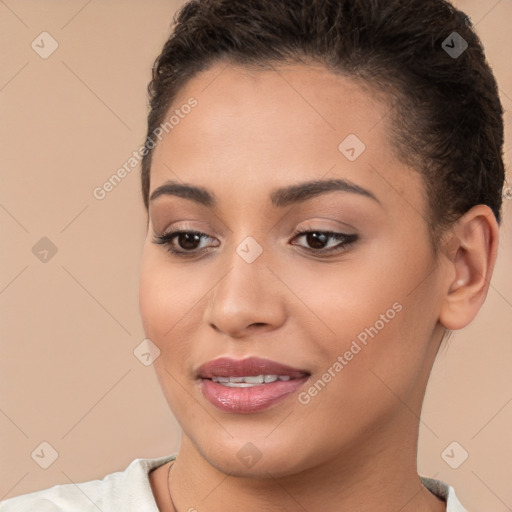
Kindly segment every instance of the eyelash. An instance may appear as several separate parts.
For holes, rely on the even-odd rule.
[[[330,239],[336,239],[341,241],[336,246],[327,250],[323,249],[318,250],[305,248],[307,251],[322,256],[340,252],[352,246],[358,239],[358,235],[354,234],[347,234],[329,231],[313,230],[300,231],[298,230],[293,233],[293,239],[302,236],[310,234],[320,234],[325,235]],[[177,235],[184,234],[197,235],[202,239],[211,237],[203,233],[191,230],[177,230],[172,232],[155,235],[153,240],[155,244],[164,245],[167,251],[174,255],[184,258],[190,257],[198,255],[201,251],[188,251],[178,250],[172,246],[172,241]],[[211,252],[211,250],[205,251],[204,248],[202,252]]]

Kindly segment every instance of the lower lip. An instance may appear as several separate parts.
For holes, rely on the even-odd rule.
[[[299,389],[306,381],[309,377],[305,376],[304,377],[285,381],[280,381],[248,387],[228,387],[208,379],[202,379],[201,391],[206,399],[213,405],[221,410],[226,412],[243,413],[249,413],[261,411],[283,400]]]

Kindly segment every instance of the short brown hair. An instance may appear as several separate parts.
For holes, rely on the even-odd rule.
[[[431,234],[450,224],[476,204],[484,204],[490,206],[499,224],[505,175],[503,159],[503,111],[495,79],[486,59],[482,45],[467,16],[444,0],[190,0],[175,14],[173,31],[155,62],[149,87],[150,109],[145,154],[142,160],[141,184],[144,203],[148,209],[152,148],[147,145],[152,133],[163,121],[177,92],[195,75],[221,59],[249,67],[310,60],[323,64],[335,73],[341,73],[393,97],[392,134],[398,158],[418,170],[423,177],[428,197],[428,217]],[[445,49],[455,45],[453,37],[467,44],[467,49],[455,58]]]

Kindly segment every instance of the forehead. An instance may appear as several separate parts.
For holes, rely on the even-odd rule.
[[[156,147],[153,157],[151,191],[167,179],[200,184],[213,190],[224,190],[227,194],[245,189],[254,195],[261,191],[304,180],[341,177],[363,186],[386,192],[391,182],[397,193],[418,185],[417,175],[394,158],[390,133],[390,102],[347,77],[335,74],[320,65],[283,65],[265,69],[250,69],[226,63],[218,63],[192,79],[179,91],[166,117],[175,113],[179,120]],[[183,108],[191,98],[198,102],[193,109]]]

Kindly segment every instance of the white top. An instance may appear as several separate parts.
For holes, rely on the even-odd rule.
[[[168,455],[157,458],[135,459],[125,470],[109,474],[101,480],[94,480],[76,484],[60,484],[49,488],[8,499],[0,503],[0,512],[99,512],[159,512],[152,492],[148,474],[152,470],[174,459],[177,455]],[[420,477],[424,486],[447,503],[446,512],[467,512],[458,499],[453,488],[438,480]]]

